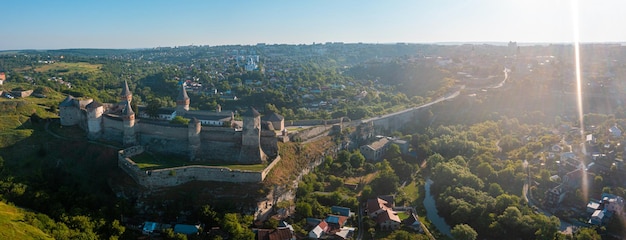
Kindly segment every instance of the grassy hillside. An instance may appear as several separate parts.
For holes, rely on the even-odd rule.
[[[24,214],[25,210],[7,204],[3,202],[0,202],[0,239],[54,239],[49,236],[39,229],[24,222],[23,223]]]
[[[60,75],[65,75],[75,73],[99,73],[102,66],[102,64],[92,64],[84,62],[55,62],[57,63],[42,65],[34,69],[37,72],[52,72],[56,73]]]
[[[56,118],[57,115],[46,110],[47,107],[41,103],[37,103],[31,100],[39,100],[41,99],[29,98],[27,100],[23,99],[17,100],[8,100],[4,99],[0,100],[0,148],[8,147],[31,136],[34,130],[30,117],[35,114],[41,118]]]

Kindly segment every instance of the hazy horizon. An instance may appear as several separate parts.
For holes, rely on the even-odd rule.
[[[584,43],[617,43],[626,42],[626,32],[616,31],[615,24],[626,21],[626,16],[620,12],[626,7],[626,2],[614,0],[597,2],[588,0],[578,1],[578,12],[574,10],[577,1],[539,0],[521,1],[499,1],[493,0],[459,1],[448,0],[438,1],[328,1],[223,1],[117,1],[87,2],[74,0],[58,2],[36,0],[32,1],[11,1],[5,3],[3,17],[7,20],[0,23],[0,29],[4,30],[0,50],[38,50],[84,48],[107,49],[128,49],[201,45],[220,46],[225,45],[286,44],[306,44],[331,42],[392,44],[397,43],[435,44],[456,43],[507,43],[511,41],[522,43],[572,43],[574,38],[573,18],[578,17],[580,41]]]

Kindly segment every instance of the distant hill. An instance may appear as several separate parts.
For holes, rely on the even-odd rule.
[[[43,232],[43,231],[33,226],[28,224],[23,221],[26,210],[0,202],[0,239],[54,239]]]

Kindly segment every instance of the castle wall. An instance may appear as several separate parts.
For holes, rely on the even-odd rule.
[[[276,133],[273,131],[265,131],[265,130],[261,132],[260,142],[261,148],[268,156],[274,156],[278,155],[278,149]]]
[[[201,145],[197,152],[195,160],[199,161],[235,162],[238,158],[241,145],[242,133],[230,128],[216,127],[207,127],[203,126],[200,135]]]
[[[238,183],[253,182],[261,182],[270,172],[273,167],[280,161],[280,157],[278,157],[262,171],[256,171],[234,170],[224,167],[201,166],[197,165],[188,166],[153,170],[141,170],[134,161],[130,158],[135,155],[140,154],[145,150],[142,146],[135,146],[118,151],[118,166],[139,184],[145,187],[150,188],[171,187],[195,180],[200,181],[234,182]]]
[[[102,117],[102,127],[103,129],[102,138],[113,141],[121,142],[123,138],[123,123],[121,119],[117,119],[106,115]]]
[[[195,156],[197,161],[202,161],[225,162],[236,162],[239,157],[240,148],[241,146],[235,142],[228,142],[206,141],[201,142],[201,146],[198,150],[198,154]]]
[[[165,138],[183,139],[186,141],[188,137],[188,125],[177,125],[171,124],[165,125],[155,124],[144,122],[140,122],[136,125],[139,134],[144,135],[148,134],[154,136],[159,136]]]
[[[372,119],[371,122],[373,122],[375,129],[381,133],[389,133],[398,130],[405,125],[411,121],[416,121],[416,120],[421,112],[427,111],[427,108],[412,108],[399,112],[383,116],[383,117]]]
[[[290,135],[290,138],[295,141],[304,141],[312,138],[326,133],[332,129],[332,125],[326,125],[324,126],[319,126],[301,130],[296,133],[292,135]]]
[[[242,132],[238,132],[231,128],[217,127],[208,127],[202,126],[202,130],[200,134],[203,142],[206,141],[232,142],[240,144],[242,136]]]
[[[286,121],[284,122],[284,126],[305,126],[324,125],[329,125],[336,124],[342,122],[342,118],[337,118],[339,119],[321,120],[323,119],[309,120],[300,120]]]
[[[72,126],[78,124],[81,120],[80,109],[74,106],[63,106],[59,108],[60,121],[61,125],[66,126]]]

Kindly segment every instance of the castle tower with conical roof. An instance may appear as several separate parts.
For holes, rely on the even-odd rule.
[[[122,95],[129,97],[122,100],[121,107],[122,107],[120,116],[123,121],[123,144],[126,146],[131,146],[136,144],[137,142],[135,127],[135,113],[133,110],[131,105],[132,95],[128,89],[127,83],[125,81],[125,87],[122,92]]]
[[[124,83],[121,94],[120,95],[120,102],[127,101],[130,103],[132,100],[132,94],[128,86],[128,84],[126,80],[124,80]]]
[[[261,124],[260,115],[256,109],[251,106],[246,113],[242,115],[243,119],[242,140],[240,155],[239,160],[240,163],[251,164],[261,163],[267,161],[267,155],[263,151],[260,144]]]
[[[177,115],[183,116],[185,112],[189,111],[190,100],[186,91],[184,84],[181,84],[181,89],[176,100],[176,109]]]

